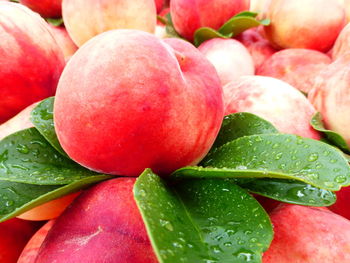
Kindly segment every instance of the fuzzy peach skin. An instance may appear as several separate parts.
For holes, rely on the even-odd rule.
[[[255,70],[254,63],[252,57],[249,52],[244,45],[237,40],[233,39],[227,39],[215,38],[209,40],[202,43],[198,48],[205,56],[214,66],[220,78],[222,86],[225,85],[231,81],[236,80],[238,77],[248,75],[254,75]]]
[[[271,77],[257,76],[245,76],[228,84],[223,87],[224,93],[225,115],[238,112],[249,112],[257,115],[271,122],[280,132],[284,133],[293,134],[314,139],[320,139],[320,134],[311,127],[309,123],[312,117],[316,112],[314,108],[304,95],[296,89],[285,82]]]
[[[237,40],[238,40],[247,48],[253,59],[256,71],[260,67],[263,62],[276,52],[276,49],[271,46],[270,42],[263,37],[259,32],[258,28],[252,28],[245,31],[238,36],[237,35]]]
[[[274,228],[274,238],[269,249],[263,255],[263,263],[318,263],[322,262],[327,263],[340,263],[350,262],[350,221],[326,209],[284,204],[273,211],[270,215]]]
[[[34,126],[30,120],[30,114],[37,104],[38,103],[33,103],[33,104],[27,107],[11,119],[0,125],[0,141],[7,136],[23,129],[29,128]]]
[[[162,11],[164,4],[164,0],[155,0],[156,7],[157,13],[160,13]]]
[[[1,223],[0,224],[0,263],[16,263],[18,258],[20,255],[27,242],[40,226],[37,222],[32,222],[14,218]]]
[[[17,263],[34,263],[40,248],[46,237],[49,231],[52,227],[55,221],[56,220],[50,220],[37,231],[31,238],[22,251],[19,258],[18,259]]]
[[[210,27],[218,30],[225,22],[238,13],[249,10],[249,1],[245,0],[191,0],[170,0],[170,11],[175,29],[180,35],[189,40],[192,41],[194,36],[195,31],[201,27]]]
[[[47,97],[54,95],[60,75],[65,64],[62,52],[47,28],[46,23],[40,16],[22,5],[9,2],[0,2],[0,37],[1,41],[0,56],[0,124],[6,121],[31,104]]]
[[[61,10],[62,0],[20,0],[20,3],[27,6],[34,11],[40,14],[41,16],[49,18],[57,18],[61,17]]]
[[[267,37],[276,47],[283,48],[304,48],[313,49],[324,52],[328,51],[332,46],[338,35],[346,22],[344,9],[337,0],[271,0],[266,16],[271,20],[271,24],[264,28]]]
[[[335,60],[339,58],[350,51],[350,24],[347,24],[342,30],[338,36],[335,42],[331,52],[332,59]],[[350,1],[349,4],[350,6]]]
[[[66,61],[76,52],[78,48],[69,35],[66,29],[62,26],[54,26],[50,24],[48,24],[48,26],[50,30],[62,51],[64,55]]]
[[[133,186],[135,182],[135,178],[119,178],[103,182],[91,188],[79,196],[73,203],[56,221],[54,225],[48,234],[39,252],[35,263],[47,263],[58,262],[81,263],[83,258],[85,263],[95,263],[99,262],[108,263],[156,263],[158,262],[152,248],[142,219],[133,197]]]
[[[304,93],[308,93],[312,87],[315,78],[321,70],[331,63],[331,58],[325,54],[316,50],[306,49],[296,49],[293,48],[289,49],[285,49],[275,53],[264,62],[259,68],[256,73],[257,75],[268,76],[283,80]]]
[[[69,34],[77,46],[80,46],[93,37],[103,32],[114,29],[137,29],[153,33],[156,25],[156,8],[154,0],[71,0],[63,0],[62,5],[62,10],[64,22],[67,30]]]
[[[315,84],[309,94],[308,98],[318,111],[322,114],[326,128],[327,128],[336,132],[343,136],[349,146],[350,144],[350,91],[349,87],[350,81],[350,53],[347,53],[321,71],[319,75],[315,80]]]
[[[337,199],[336,203],[329,207],[329,209],[338,214],[350,220],[350,186],[341,188],[341,190],[336,192]]]
[[[161,40],[152,34],[135,30],[115,30],[101,34],[79,49],[66,66],[59,83],[54,106],[54,122],[59,141],[66,152],[73,160],[90,169],[104,173],[127,176],[137,176],[147,167],[162,175],[166,175],[183,166],[197,164],[208,152],[219,130],[223,117],[222,87],[215,69],[202,53],[189,43],[179,39],[169,39]]]

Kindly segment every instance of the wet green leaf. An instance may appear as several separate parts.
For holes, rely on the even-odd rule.
[[[46,21],[50,24],[54,26],[62,26],[63,24],[63,19],[61,18],[46,18]]]
[[[322,117],[321,113],[317,112],[313,117],[311,121],[311,124],[314,129],[324,134],[324,135],[329,143],[339,148],[343,151],[347,153],[350,153],[350,148],[347,144],[344,138],[339,134],[333,131],[326,129],[322,121]]]
[[[112,178],[112,176],[98,175],[84,178],[67,185],[35,185],[5,181],[0,180],[0,222],[4,221],[21,214],[39,205],[85,188],[95,183]]]
[[[219,133],[213,146],[212,150],[221,146],[228,142],[232,141],[243,136],[246,136],[260,134],[267,134],[278,133],[278,130],[269,122],[253,114],[244,112],[239,112],[241,113],[236,113],[225,116]]]
[[[53,113],[54,97],[50,97],[42,101],[32,110],[31,115],[31,121],[44,138],[59,152],[66,157],[67,155],[62,148],[59,142],[55,131],[53,117]]]
[[[83,167],[69,159],[63,156],[54,149],[37,130],[36,128],[30,128],[15,133],[4,138],[0,143],[0,180],[10,181],[15,182],[42,185],[59,185],[68,184],[87,177],[97,175],[98,174]]]
[[[333,191],[339,190],[341,186],[346,186],[350,184],[350,167],[346,159],[339,150],[323,142],[288,134],[263,134],[241,137],[220,147],[209,153],[201,163],[201,167],[185,167],[178,170],[173,173],[173,177],[222,178],[240,178],[254,177],[261,178],[265,177],[287,179],[299,180],[316,187]]]
[[[238,185],[246,189],[250,192],[257,194],[279,201],[294,204],[310,206],[329,206],[336,202],[336,195],[332,192],[328,190],[317,188],[309,184],[306,184],[302,182],[293,180],[276,179],[270,178],[264,178],[262,179],[255,179],[248,182],[240,182],[238,179],[236,182]]]
[[[134,195],[147,229],[153,247],[160,263],[201,262],[205,263],[210,262],[214,263],[229,262],[261,262],[261,253],[267,249],[272,239],[272,227],[268,216],[259,203],[240,187],[227,181],[214,179],[200,180],[187,180],[175,185],[169,186],[148,168],[137,180],[134,187]]]

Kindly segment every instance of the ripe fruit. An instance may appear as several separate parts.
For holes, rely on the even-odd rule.
[[[225,39],[215,38],[210,40],[203,42],[198,48],[214,66],[217,71],[221,81],[221,85],[225,85],[231,81],[236,80],[238,77],[248,75],[254,75],[255,69],[253,60],[247,49],[239,41],[232,39]]]
[[[117,178],[99,184],[81,194],[73,203],[56,221],[46,238],[39,252],[36,263],[69,262],[81,262],[82,257],[89,260],[85,262],[128,263],[156,263],[158,262],[151,246],[142,218],[134,200],[132,190],[136,179],[130,178]]]
[[[114,29],[134,29],[143,30],[152,33],[154,32],[156,24],[156,8],[154,0],[107,0],[103,1],[97,0],[64,0],[62,4],[62,9],[63,17],[67,31],[77,46],[80,46],[93,37],[103,32]]]
[[[335,0],[271,0],[266,16],[271,20],[271,24],[264,28],[267,37],[276,47],[283,48],[304,48],[313,49],[324,52],[328,51],[332,46],[336,38],[346,22],[344,8]]]
[[[62,52],[54,39],[50,33],[45,22],[41,17],[22,5],[8,2],[0,2],[0,30],[1,38],[0,61],[0,124],[11,118],[26,107],[35,102],[50,96],[54,95],[59,77],[65,64]]]
[[[224,93],[225,115],[237,112],[249,112],[257,115],[271,122],[280,132],[292,134],[296,134],[300,136],[316,139],[320,138],[319,133],[312,128],[309,123],[312,117],[316,112],[314,108],[304,95],[296,89],[283,81],[271,77],[255,76],[244,76],[235,81],[228,84],[223,87]]]
[[[132,30],[116,30],[107,32],[98,36],[79,49],[67,65],[60,80],[54,106],[54,118],[56,131],[61,145],[71,158],[85,167],[105,173],[130,176],[137,176],[146,168],[151,168],[156,172],[164,175],[184,166],[198,163],[206,154],[213,143],[220,127],[223,117],[222,90],[218,76],[214,68],[197,49],[187,42],[177,39],[161,40],[149,33]]]
[[[61,17],[61,10],[62,0],[39,0],[41,1],[35,0],[20,0],[20,3],[27,6],[34,11],[40,14],[41,16],[51,18],[57,18]]]

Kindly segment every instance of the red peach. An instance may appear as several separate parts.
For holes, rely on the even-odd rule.
[[[277,47],[282,48],[301,48],[314,49],[320,51],[325,52],[331,48],[340,31],[344,26],[346,21],[344,8],[335,0],[271,0],[266,16],[271,20],[271,25],[264,27],[267,38]]]
[[[57,18],[61,17],[61,10],[62,0],[20,0],[21,4],[25,5],[34,11],[40,14],[41,16],[51,18]]]
[[[93,37],[103,32],[114,29],[137,29],[153,33],[156,25],[156,8],[154,0],[116,0],[106,0],[102,1],[98,0],[63,0],[62,5],[62,9],[63,17],[67,31],[77,46],[80,46]]]
[[[14,218],[1,223],[0,224],[0,263],[16,263],[19,256],[20,256],[21,252],[28,241],[35,232],[40,224],[15,218]]]
[[[350,221],[326,209],[317,208],[294,205],[281,205],[270,214],[274,229],[275,235],[270,247],[263,255],[263,263],[292,263],[345,262],[350,262]]]
[[[332,59],[335,60],[343,55],[348,52],[350,52],[350,24],[346,24],[348,25],[344,27],[338,36],[335,42],[331,52]]]
[[[224,93],[225,115],[237,112],[249,112],[257,115],[271,122],[280,132],[298,135],[315,139],[320,139],[320,134],[311,127],[309,123],[312,117],[316,112],[314,108],[304,95],[296,89],[283,81],[271,77],[255,76],[245,76],[228,84],[223,87]]]
[[[64,55],[66,61],[75,53],[78,48],[70,37],[68,33],[64,27],[60,26],[54,26],[50,24],[48,24],[49,28],[62,51]]]
[[[38,103],[34,103],[23,110],[11,119],[0,125],[0,140],[1,140],[11,134],[21,130],[24,129],[29,128],[34,126],[30,120],[30,114],[37,104]]]
[[[1,38],[0,61],[0,84],[2,88],[0,90],[0,124],[11,118],[26,107],[35,102],[50,96],[54,95],[59,77],[65,64],[62,52],[47,28],[46,22],[38,15],[22,5],[8,2],[0,2],[0,20]]]
[[[329,209],[333,211],[333,212],[342,216],[350,220],[350,187],[344,187],[340,189],[342,190],[336,192],[337,199],[336,203],[329,207]]]
[[[73,160],[90,169],[116,175],[137,176],[146,168],[151,168],[156,172],[164,175],[184,166],[198,163],[208,152],[219,130],[223,117],[222,89],[215,69],[205,57],[191,44],[179,39],[171,39],[161,40],[149,33],[133,30],[113,30],[99,35],[78,50],[68,63],[60,80],[54,106],[54,118],[56,131],[62,147]]]
[[[237,39],[238,40],[247,48],[251,55],[253,59],[256,71],[260,67],[263,62],[276,52],[276,49],[275,49],[271,46],[269,41],[267,40],[259,33],[257,28],[252,28],[245,31],[238,36]]]
[[[69,262],[82,262],[81,260],[85,258],[90,262],[121,263],[154,263],[158,262],[152,248],[140,213],[136,205],[132,192],[135,179],[131,178],[119,178],[103,182],[91,188],[79,196],[73,203],[56,221],[46,238],[39,251],[36,263]]]
[[[315,78],[321,70],[331,63],[331,58],[325,54],[316,50],[306,49],[284,49],[274,54],[261,65],[257,71],[257,75],[268,76],[276,78],[284,81],[301,91],[305,93],[308,93],[312,87]]]
[[[156,7],[157,13],[160,13],[162,11],[164,4],[164,0],[155,0]]]
[[[348,144],[350,146],[350,91],[349,87],[350,81],[350,53],[346,53],[338,59],[321,71],[319,75],[316,79],[313,87],[308,96],[309,99],[316,109],[322,114],[326,128],[327,128],[336,132],[343,136]]]
[[[201,27],[210,27],[214,29],[218,29],[228,20],[236,14],[249,9],[249,1],[245,0],[194,0],[190,1],[186,0],[170,0],[170,10],[174,26],[176,30],[180,35],[189,40],[192,41],[194,36],[195,31]]]
[[[254,75],[255,69],[253,60],[250,54],[243,44],[236,40],[232,39],[227,39],[216,38],[203,42],[198,48],[205,56],[214,66],[219,76],[222,85],[225,85],[231,81],[236,80],[238,77],[248,75]]]
[[[40,248],[46,237],[49,231],[52,227],[55,221],[56,220],[50,220],[36,232],[25,246],[23,250],[18,259],[17,263],[34,263]]]

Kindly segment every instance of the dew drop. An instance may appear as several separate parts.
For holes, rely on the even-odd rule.
[[[22,144],[18,144],[16,148],[16,150],[20,153],[24,154],[28,154],[30,151],[28,147],[26,145]]]
[[[309,162],[313,162],[317,160],[318,158],[318,154],[317,153],[313,153],[309,155],[308,160]]]
[[[340,184],[346,182],[347,181],[347,177],[343,175],[339,175],[341,176],[337,176],[335,179],[336,182]]]
[[[160,219],[160,223],[162,227],[166,228],[168,231],[173,231],[174,229],[172,225],[169,221]]]

